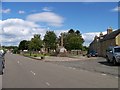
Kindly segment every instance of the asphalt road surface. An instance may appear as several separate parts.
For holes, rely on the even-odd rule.
[[[120,78],[120,73],[118,71],[120,70],[119,66],[120,68],[120,65],[119,64],[114,66],[112,63],[107,63],[106,59],[101,57],[94,57],[92,58],[87,59],[89,60],[85,59],[87,60],[81,60],[73,61],[75,60],[69,61],[49,61],[52,63],[65,66],[65,67],[69,67],[77,69],[81,69],[86,70],[93,72],[103,73],[104,74],[118,76],[118,74]],[[49,62],[48,60],[47,62]]]
[[[2,75],[0,75],[0,90],[2,89]]]
[[[51,63],[47,63],[43,61],[35,60],[25,57],[19,55],[7,54],[6,53],[5,60],[6,60],[5,65],[6,66],[4,74],[2,77],[2,88],[118,88],[118,78],[116,77],[94,72],[89,71],[81,69],[78,70],[74,68],[64,67],[64,66]]]

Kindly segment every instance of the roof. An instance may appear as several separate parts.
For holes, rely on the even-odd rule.
[[[119,34],[120,34],[120,29],[119,29],[115,31],[114,31],[109,34],[104,35],[103,39],[100,41],[104,41],[108,40],[113,39]]]
[[[115,31],[114,31],[109,34],[106,34],[102,36],[103,38],[104,39],[100,39],[100,37],[97,37],[100,41],[101,42],[108,40],[113,39],[119,34],[120,34],[120,29],[119,29]],[[94,39],[90,44],[90,46],[94,43],[95,43],[96,40]]]

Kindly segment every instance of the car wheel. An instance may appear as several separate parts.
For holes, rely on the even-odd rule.
[[[87,57],[90,58],[90,55],[88,53]]]
[[[2,71],[2,76],[4,74]]]
[[[113,65],[116,65],[117,63],[115,58],[113,58]]]

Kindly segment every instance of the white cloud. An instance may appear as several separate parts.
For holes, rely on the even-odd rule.
[[[116,12],[120,11],[120,7],[116,6],[116,7],[111,10],[111,11]]]
[[[38,22],[43,22],[50,26],[62,26],[64,20],[63,17],[60,16],[52,12],[41,12],[43,13],[32,14],[28,16],[27,17],[28,22],[29,21]]]
[[[43,27],[35,23],[30,21],[26,21],[21,19],[15,18],[17,19],[13,18],[15,19],[9,19],[2,21],[0,19],[0,42],[1,42],[5,45],[18,45],[20,41],[25,40],[30,40],[33,36],[35,34],[41,34],[41,35],[42,40],[46,32],[47,31],[50,29],[47,27]],[[89,46],[89,45],[93,40],[95,36],[95,35],[99,36],[100,32],[89,32],[87,33],[83,33],[82,36],[84,39],[85,40],[84,45]],[[57,37],[59,37],[61,33],[66,32],[68,32],[68,30],[55,30],[54,32],[56,33]],[[103,34],[105,34],[108,32],[104,31]]]
[[[2,28],[0,28],[0,37],[3,37],[0,39],[0,43],[1,42],[5,45],[18,45],[21,40],[30,40],[33,36],[35,34],[41,34],[42,39],[43,37],[43,36],[45,33],[47,29],[45,28],[41,28],[41,26],[34,23],[35,22],[26,21],[21,19],[17,19],[17,18],[15,19],[9,19],[2,21],[0,19],[0,26],[2,26]]]
[[[1,36],[0,40],[0,44],[2,42],[3,45],[18,45],[20,41],[25,40],[30,40],[33,36],[35,34],[41,34],[41,38],[43,39],[46,32],[47,31],[50,29],[47,27],[43,27],[35,23],[30,21],[26,21],[22,19],[14,18],[13,19],[9,19],[1,21],[0,19],[0,38]],[[56,30],[53,32],[55,32],[57,36],[59,36],[61,32],[67,32],[67,30]]]
[[[11,9],[2,9],[1,8],[0,13],[6,13],[6,14],[11,12]]]
[[[52,11],[52,8],[48,7],[45,7],[41,10],[46,11]]]
[[[64,33],[65,31],[65,33],[69,31],[67,30],[56,30],[54,31],[58,38],[61,34],[62,33]]]
[[[85,41],[84,44],[85,46],[89,46],[89,45],[93,40],[95,36],[95,35],[99,35],[99,32],[90,32],[88,33],[83,33],[82,36]]]
[[[21,10],[17,12],[20,14],[24,14],[26,12]]]
[[[85,46],[89,46],[89,45],[94,39],[94,38],[96,35],[99,36],[100,32],[89,32],[87,33],[83,33],[82,36],[85,41],[84,44]],[[107,31],[101,32],[103,33],[103,35],[107,34]]]

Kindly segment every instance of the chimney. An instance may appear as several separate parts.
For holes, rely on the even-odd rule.
[[[101,32],[99,36],[100,36],[100,39],[103,39],[103,33]]]
[[[98,42],[99,41],[99,37],[96,35],[94,38],[94,40]]]
[[[110,34],[113,30],[110,26],[107,30],[107,34]]]

